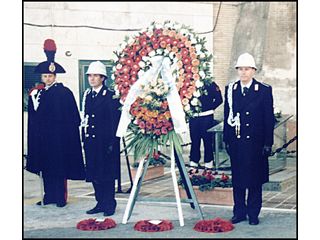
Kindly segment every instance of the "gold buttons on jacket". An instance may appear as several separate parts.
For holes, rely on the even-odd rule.
[[[251,113],[247,112],[246,111],[246,115],[249,115]]]
[[[247,123],[246,126],[249,127],[249,123]]]
[[[93,114],[90,116],[93,118],[96,116]]]
[[[246,136],[247,139],[250,139],[250,136]]]

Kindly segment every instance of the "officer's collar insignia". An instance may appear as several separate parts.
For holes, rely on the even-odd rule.
[[[49,68],[50,73],[51,72],[55,72],[56,68],[53,62],[51,62]]]
[[[104,90],[102,95],[105,96],[106,94],[106,90]]]
[[[255,84],[254,89],[256,91],[260,90],[259,89],[259,85],[257,84]]]
[[[236,90],[237,89],[237,85],[239,84],[235,83],[237,84],[234,84],[233,90]]]

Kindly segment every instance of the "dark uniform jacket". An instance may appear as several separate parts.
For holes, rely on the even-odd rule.
[[[205,90],[206,90],[208,94],[207,95],[203,94],[199,97],[199,101],[201,102],[201,112],[204,112],[210,110],[214,110],[223,102],[221,92],[218,86],[215,82],[211,82],[213,83],[209,85],[205,85]]]
[[[104,85],[95,98],[92,97],[92,91],[87,92],[85,102],[85,114],[88,118],[88,125],[86,131],[82,127],[82,141],[84,142],[84,146],[86,161],[86,179],[88,182],[95,181],[106,181],[114,179],[118,177],[120,162],[120,138],[116,137],[116,131],[120,117],[120,113],[119,109],[120,105],[118,101],[113,98],[113,92],[109,91]],[[112,151],[109,153],[110,146],[112,146]]]
[[[273,135],[275,119],[274,120],[272,90],[271,86],[264,84],[254,79],[246,96],[242,96],[240,81],[237,81],[233,87],[233,116],[240,112],[240,137],[236,137],[235,127],[231,127],[227,122],[229,114],[229,104],[227,96],[228,90],[228,86],[226,87],[225,94],[224,119],[224,142],[230,146],[230,153],[232,172],[232,177],[233,185],[239,187],[248,187],[260,185],[268,181],[269,179],[268,157],[263,155],[263,146],[273,146]]]
[[[61,83],[56,83],[47,90],[43,89],[40,94],[40,103],[36,112],[34,109],[32,100],[29,96],[28,109],[28,153],[26,169],[31,172],[37,174],[42,171],[43,176],[61,176],[67,179],[77,180],[81,180],[85,179],[84,165],[83,161],[79,128],[80,122],[80,118],[77,106],[73,95],[71,91]]]

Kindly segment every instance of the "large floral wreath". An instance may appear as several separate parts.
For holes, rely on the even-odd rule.
[[[187,120],[196,113],[201,111],[201,104],[198,98],[203,94],[207,94],[204,85],[212,83],[212,75],[210,69],[210,63],[212,56],[207,50],[205,46],[206,38],[200,38],[190,27],[176,23],[167,21],[162,24],[153,22],[147,29],[131,37],[126,37],[124,43],[121,44],[118,50],[114,52],[117,57],[111,78],[113,79],[115,94],[122,104],[124,104],[130,89],[152,66],[152,58],[155,56],[161,56],[168,57],[175,66],[173,75],[183,108]],[[167,97],[170,87],[160,76],[146,84],[141,86],[142,93],[138,96],[130,108],[131,122],[129,126],[132,132],[128,137],[132,140],[129,147],[135,147],[135,160],[146,153],[146,148],[151,149],[151,153],[157,149],[158,144],[165,144],[168,140],[172,140],[177,150],[181,151],[180,144],[182,139],[175,133],[171,114],[169,108]]]

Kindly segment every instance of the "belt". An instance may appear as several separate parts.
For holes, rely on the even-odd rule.
[[[214,110],[210,110],[203,112],[194,114],[195,117],[207,116],[212,115],[214,114]]]

